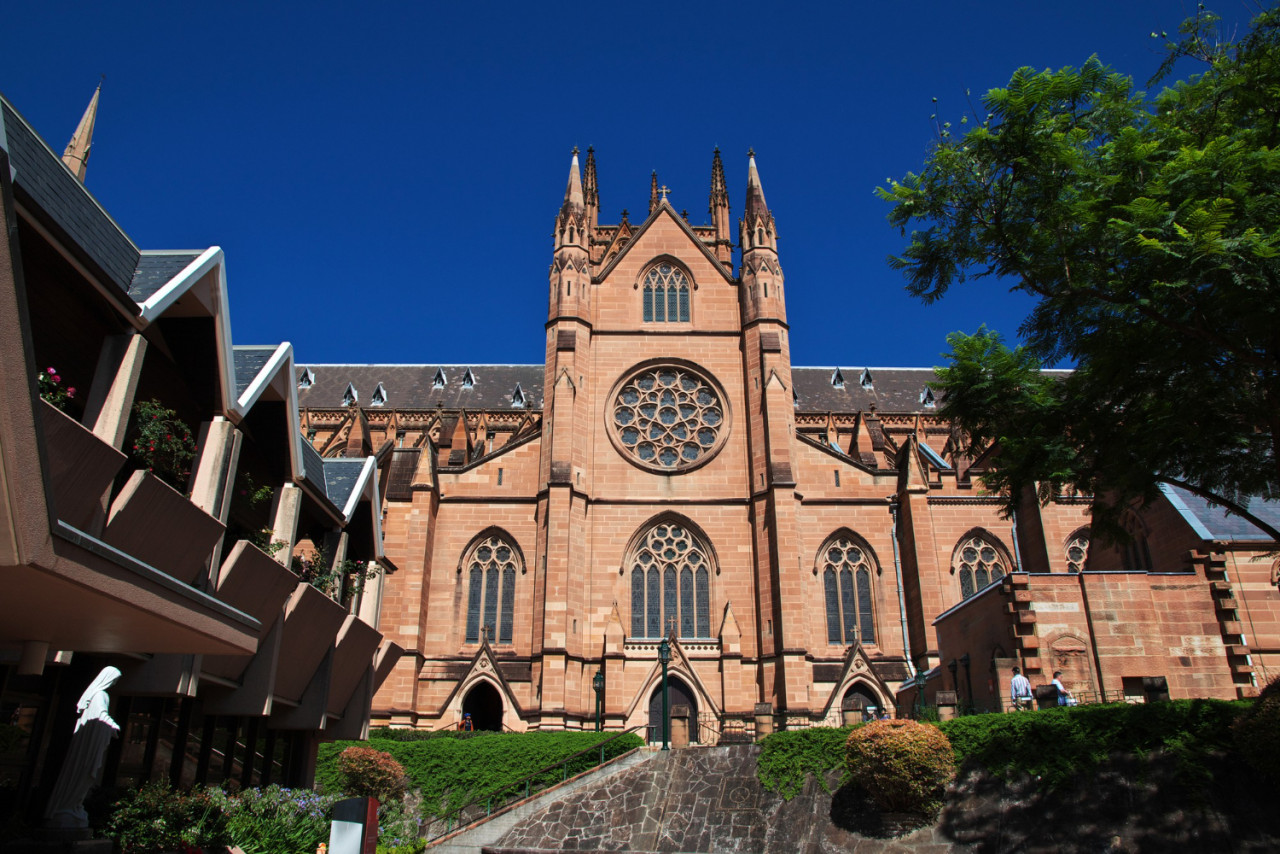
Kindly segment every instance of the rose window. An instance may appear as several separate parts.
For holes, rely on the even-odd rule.
[[[627,379],[621,386],[614,401],[612,412],[613,433],[622,450],[644,466],[660,471],[678,471],[696,466],[709,459],[727,433],[727,424],[721,396],[711,382],[693,370],[678,366],[662,366],[644,370]]]

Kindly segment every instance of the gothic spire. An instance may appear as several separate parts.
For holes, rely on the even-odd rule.
[[[572,158],[569,176],[565,194],[564,203],[565,208],[572,208],[580,210],[584,207],[584,198],[580,175],[578,156],[579,150],[575,145],[572,152]]]
[[[655,169],[651,176],[651,195],[649,205],[649,213],[652,214],[657,208],[659,204],[659,196],[658,181]]]
[[[585,182],[584,189],[586,204],[598,206],[599,202],[595,156],[593,147],[589,146],[587,150],[587,155],[585,169]]]
[[[62,159],[64,163],[83,184],[87,168],[87,162],[91,148],[93,131],[97,113],[102,82],[101,79],[76,130],[66,148]]]
[[[586,227],[586,212],[578,158],[578,148],[574,146],[570,169],[563,203],[556,220],[556,246],[574,245],[581,248],[587,240]]]
[[[747,194],[745,208],[745,215],[748,223],[754,223],[758,217],[768,219],[769,214],[755,160],[755,154],[753,149],[748,152],[749,162]]]
[[[599,198],[596,169],[596,162],[593,147],[588,146],[585,168],[584,191],[587,208],[589,228],[594,229],[598,224]]]
[[[723,207],[727,212],[729,204],[725,174],[719,148],[714,148],[713,157],[709,211],[714,219],[718,207]]]
[[[713,157],[709,211],[715,232],[715,255],[722,264],[729,264],[732,257],[732,240],[730,232],[729,200],[725,175],[719,148],[715,147]]]

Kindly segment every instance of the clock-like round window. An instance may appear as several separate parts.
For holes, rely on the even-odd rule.
[[[642,369],[624,380],[618,387],[608,416],[614,441],[622,452],[644,467],[667,474],[697,467],[712,457],[728,435],[728,423],[722,394],[712,382],[697,371],[682,365],[663,364]]]

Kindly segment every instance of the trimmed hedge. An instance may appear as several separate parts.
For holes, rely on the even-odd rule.
[[[1000,776],[1022,773],[1039,778],[1049,788],[1061,785],[1077,774],[1088,772],[1112,754],[1144,755],[1157,749],[1175,755],[1188,777],[1206,774],[1201,758],[1208,752],[1226,751],[1232,747],[1232,724],[1253,706],[1253,701],[1229,701],[1198,699],[1136,705],[1113,704],[1055,708],[1032,712],[982,714],[958,718],[938,725],[951,742],[959,765],[970,761]],[[798,794],[810,773],[824,785],[827,772],[844,769],[844,744],[852,728],[813,728],[775,733],[763,741],[756,774],[765,788],[789,799]],[[848,782],[847,770],[839,784]]]
[[[1081,773],[1088,772],[1112,754],[1144,755],[1159,749],[1174,754],[1189,773],[1199,770],[1204,753],[1230,749],[1232,724],[1252,702],[1197,699],[1133,705],[1113,704],[1053,708],[1034,712],[998,713],[957,718],[939,725],[951,741],[959,761],[976,763],[1001,777],[1021,772],[1038,778],[1051,789]]]
[[[315,782],[326,792],[343,791],[337,758],[348,746],[368,747],[388,753],[403,767],[409,779],[409,788],[421,790],[423,816],[441,815],[478,797],[501,794],[503,790],[523,778],[574,754],[596,746],[618,734],[587,732],[532,732],[528,733],[479,733],[467,738],[436,737],[418,740],[399,741],[383,738],[372,738],[367,742],[338,742],[321,745]],[[605,747],[605,761],[643,745],[643,740],[634,733],[616,738]],[[593,751],[573,761],[568,770],[569,777],[600,764],[599,751]],[[533,789],[557,782],[564,776],[561,770],[545,773],[532,784]]]
[[[1234,739],[1237,749],[1251,767],[1274,780],[1280,779],[1280,676],[1264,687],[1253,706],[1241,716],[1234,726]]]

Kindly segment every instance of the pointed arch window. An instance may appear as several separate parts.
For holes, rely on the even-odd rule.
[[[959,576],[962,598],[967,599],[1005,576],[1008,572],[1006,559],[1000,549],[982,534],[974,534],[965,538],[958,547],[955,556],[956,571]]]
[[[690,281],[684,271],[672,264],[663,262],[650,269],[643,279],[643,318],[645,322],[688,322],[690,318]]]
[[[828,640],[832,644],[851,644],[859,641],[866,644],[875,644],[876,638],[871,587],[874,558],[866,547],[846,533],[836,535],[829,539],[819,552],[818,567],[822,577]]]
[[[493,644],[511,644],[513,640],[514,607],[516,578],[521,568],[520,554],[507,538],[499,533],[481,538],[468,553],[463,563],[468,576],[468,603],[465,642],[478,644],[483,634]]]
[[[1128,510],[1122,520],[1122,525],[1129,536],[1122,546],[1123,567],[1126,571],[1141,572],[1151,572],[1152,564],[1148,543],[1146,526],[1136,513]]]
[[[680,522],[668,521],[654,525],[639,540],[627,564],[631,569],[631,635],[638,638],[660,638],[673,629],[683,638],[711,638],[709,581],[714,567],[709,550],[700,538]]]
[[[1090,539],[1090,529],[1086,527],[1074,533],[1069,539],[1066,545],[1065,554],[1068,573],[1080,573],[1085,567],[1087,559]]]

